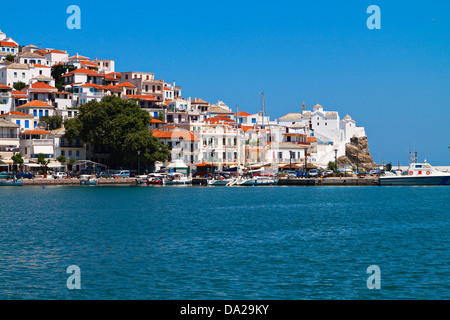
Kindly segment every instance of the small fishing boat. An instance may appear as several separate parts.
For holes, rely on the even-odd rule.
[[[172,173],[168,173],[167,177],[163,179],[163,184],[166,185],[185,185],[192,184],[192,178],[187,177],[187,175],[183,173],[178,172],[174,172]]]
[[[230,174],[231,173],[225,172],[219,172],[215,174],[214,175],[211,179],[210,178],[207,182],[209,186],[225,186],[229,184],[233,179]]]
[[[0,186],[23,186],[23,181],[21,181],[17,178],[11,173],[0,173]]]
[[[266,176],[255,176],[251,178],[243,178],[238,181],[237,181],[236,185],[241,186],[270,186],[277,185],[278,183],[278,179],[272,177]]]
[[[146,182],[147,185],[162,185],[163,183],[163,175],[159,174],[152,174],[148,175]]]
[[[82,185],[97,185],[98,181],[97,179],[96,179],[92,176],[81,176],[80,183]]]
[[[411,186],[418,185],[450,185],[450,172],[445,172],[439,171],[433,167],[428,163],[418,163],[414,162],[409,165],[408,170],[404,173],[400,175],[396,175],[391,173],[387,173],[379,177],[379,181],[380,185],[407,185]]]

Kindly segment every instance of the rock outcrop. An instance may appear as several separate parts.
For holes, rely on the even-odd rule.
[[[369,171],[377,166],[377,165],[373,160],[370,154],[368,142],[366,135],[365,137],[354,137],[350,139],[351,142],[346,144],[346,155],[338,158],[338,165],[347,165],[351,167],[355,172],[358,166],[360,172],[363,168],[364,170]]]

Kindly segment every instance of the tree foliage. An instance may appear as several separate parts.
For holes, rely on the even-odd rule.
[[[123,165],[136,163],[137,159],[137,151],[141,151],[141,160],[145,163],[153,163],[156,161],[165,161],[169,154],[167,147],[161,143],[157,138],[153,137],[148,128],[151,118],[147,111],[141,109],[135,101],[127,101],[115,96],[106,96],[101,102],[91,101],[80,106],[79,111],[79,115],[77,118],[66,120],[65,125],[66,133],[64,138],[71,139],[78,138],[95,146],[106,146],[111,154],[111,161],[113,165]]]
[[[64,164],[66,161],[66,157],[62,155],[59,156],[55,159],[62,164]]]
[[[75,70],[76,68],[75,66],[66,64],[60,64],[52,67],[51,75],[55,80],[55,86],[58,90],[59,91],[64,91],[65,80],[62,76],[68,72]]]
[[[27,86],[24,82],[18,81],[19,82],[15,82],[13,85],[13,88],[19,91],[20,91],[26,87]]]
[[[56,116],[45,116],[41,117],[40,121],[44,121],[48,126],[49,130],[53,130],[58,129],[62,127],[63,123],[62,117]]]
[[[332,170],[334,171],[336,170],[336,166],[334,162],[330,161],[331,162],[328,162],[327,168],[328,170]]]
[[[15,58],[15,56],[11,54],[9,54],[4,58],[7,60],[11,62],[14,62]]]

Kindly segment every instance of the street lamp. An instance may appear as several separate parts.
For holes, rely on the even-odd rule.
[[[305,150],[305,170],[304,171],[306,175],[307,169],[307,157],[308,147],[306,147]]]
[[[293,156],[294,152],[293,151],[289,151],[290,155],[290,171],[292,171],[292,168],[291,163]]]
[[[335,153],[335,172],[337,172],[337,155],[338,149],[336,148],[334,149]]]
[[[138,177],[140,174],[140,157],[141,151],[139,151],[141,150],[137,151],[138,157]]]

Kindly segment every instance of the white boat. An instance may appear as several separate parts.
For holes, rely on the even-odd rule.
[[[234,180],[229,174],[221,173],[217,173],[219,174],[216,174],[207,182],[209,186],[227,186],[230,182]]]
[[[276,185],[278,184],[278,180],[272,177],[266,176],[255,176],[257,177],[247,178],[243,178],[238,181],[237,181],[236,185],[241,186],[271,186]]]
[[[96,179],[92,176],[86,175],[82,175],[80,180],[80,184],[83,185],[97,185],[98,181],[97,179]]]
[[[379,177],[379,181],[380,185],[446,185],[450,185],[450,173],[446,172],[441,172],[434,168],[428,163],[414,163],[416,162],[410,164],[407,171],[401,175],[396,175],[386,174]]]
[[[164,178],[163,183],[165,185],[185,185],[192,184],[192,178],[190,178],[183,173],[175,172],[173,173],[168,173],[167,177]]]

